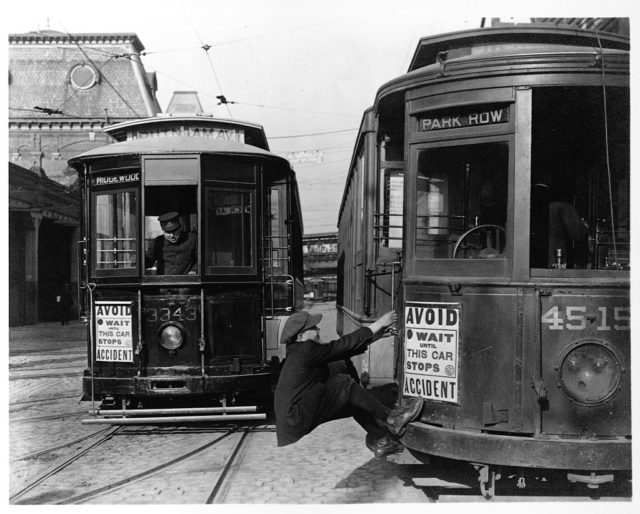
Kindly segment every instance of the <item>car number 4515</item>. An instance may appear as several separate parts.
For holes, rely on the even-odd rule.
[[[542,324],[547,324],[550,330],[585,330],[589,324],[595,323],[597,331],[607,331],[614,330],[621,331],[630,330],[630,307],[606,307],[602,306],[597,308],[597,313],[593,312],[588,312],[586,306],[566,306],[563,310],[558,306],[554,306],[542,315],[541,320]]]

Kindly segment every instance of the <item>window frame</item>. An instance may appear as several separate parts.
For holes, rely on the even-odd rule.
[[[513,133],[497,135],[468,138],[451,139],[420,143],[410,145],[408,166],[405,175],[404,193],[405,197],[405,236],[407,256],[408,274],[413,275],[428,275],[492,277],[507,277],[511,274],[514,250],[513,220],[514,160],[515,138]],[[418,256],[416,247],[417,211],[417,199],[418,195],[417,186],[419,154],[423,151],[436,148],[449,148],[492,143],[506,144],[508,149],[507,164],[507,194],[506,203],[507,207],[505,233],[506,240],[505,247],[505,257],[498,259],[461,259],[445,258],[431,259]]]
[[[201,217],[202,223],[202,237],[201,235],[202,247],[201,256],[203,256],[203,260],[201,264],[201,272],[203,276],[211,277],[225,275],[236,275],[253,276],[257,275],[258,269],[258,253],[260,249],[257,239],[257,228],[256,224],[258,204],[258,196],[256,186],[252,184],[240,183],[232,183],[226,182],[220,183],[216,181],[208,180],[202,184],[202,205],[203,213]],[[250,242],[252,246],[251,251],[251,266],[208,266],[206,258],[208,246],[209,219],[207,215],[208,206],[207,201],[209,191],[221,192],[244,193],[249,193],[251,209],[250,221],[251,225],[251,231]]]
[[[197,273],[181,275],[158,275],[145,273],[144,259],[140,263],[141,275],[141,282],[145,284],[150,283],[198,283],[202,274],[202,229],[200,225],[202,219],[199,189],[201,189],[201,172],[202,162],[201,155],[196,153],[174,154],[160,154],[142,155],[141,160],[143,172],[142,181],[142,195],[140,207],[140,244],[142,260],[146,251],[146,229],[145,225],[148,188],[161,187],[170,187],[174,185],[189,186],[195,186],[196,215],[198,220],[197,241]],[[181,163],[193,170],[176,177],[166,173],[176,163]]]
[[[90,275],[97,277],[138,277],[140,270],[140,187],[128,185],[123,187],[93,187],[90,194],[90,204],[91,226]],[[134,249],[136,256],[136,265],[129,268],[124,268],[104,269],[98,268],[98,248],[97,225],[98,218],[97,209],[97,197],[107,195],[122,194],[124,193],[133,193],[136,202],[135,211],[136,219],[134,224],[136,232],[134,239]]]

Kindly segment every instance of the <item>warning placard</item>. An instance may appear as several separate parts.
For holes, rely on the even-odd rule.
[[[457,403],[458,393],[458,347],[460,324],[460,304],[411,302],[406,304],[405,313],[404,376],[403,391],[405,395],[450,403]]]
[[[96,301],[94,307],[95,311],[96,361],[113,362],[134,362],[132,323],[131,302]]]

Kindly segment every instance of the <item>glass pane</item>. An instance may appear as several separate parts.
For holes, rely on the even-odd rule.
[[[382,235],[382,246],[390,248],[401,248],[403,235],[403,196],[404,198],[403,184],[404,178],[402,170],[383,170],[383,180],[384,185],[383,196]]]
[[[629,94],[626,88],[606,88],[606,101],[601,87],[542,87],[533,90],[532,113],[532,157],[531,248],[530,255],[531,267],[547,268],[607,269],[611,270],[630,269],[630,143]]]
[[[219,157],[211,158],[203,157],[203,180],[212,180],[228,182],[243,183],[255,183],[255,165],[243,159],[233,158],[225,158]]]
[[[416,242],[416,253],[419,258],[436,259],[459,258],[474,258],[487,259],[504,258],[506,217],[507,213],[508,143],[489,143],[435,148],[420,151],[418,155]]]
[[[252,246],[253,236],[252,216],[253,206],[253,192],[208,189],[206,196],[206,264],[208,272],[213,272],[211,268],[253,267],[253,250]]]
[[[270,215],[269,219],[265,220],[265,269],[267,276],[279,276],[288,274],[289,270],[288,235],[285,225],[286,217],[286,184],[280,184],[271,187],[269,191],[269,199],[268,197]]]
[[[136,247],[137,243],[137,217],[136,192],[130,192],[98,194],[95,198],[95,243],[96,269],[102,270],[115,269],[136,269],[137,261]]]

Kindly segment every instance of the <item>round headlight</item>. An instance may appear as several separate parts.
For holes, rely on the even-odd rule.
[[[163,327],[160,331],[160,344],[165,348],[169,350],[175,350],[183,344],[184,340],[184,336],[183,332],[179,326],[171,324]]]
[[[616,391],[620,383],[622,370],[615,353],[601,341],[595,340],[585,340],[577,343],[567,349],[560,361],[560,365],[557,369],[557,379],[560,386],[569,397],[578,403],[585,405],[596,405],[609,399]]]

